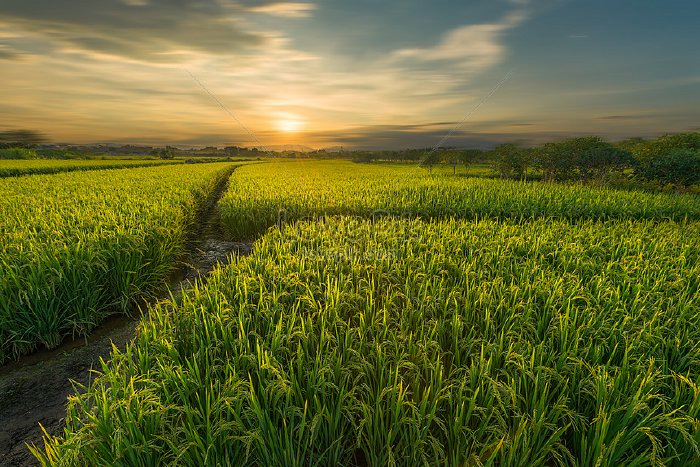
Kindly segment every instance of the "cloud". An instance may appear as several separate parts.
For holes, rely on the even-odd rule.
[[[634,120],[647,118],[650,116],[646,115],[606,115],[604,116],[594,117],[595,120]]]
[[[364,62],[354,69],[352,75],[320,69],[303,75],[303,80],[308,80],[307,76],[314,76],[321,85],[316,86],[312,98],[317,101],[323,98],[328,102],[343,103],[343,108],[380,124],[392,121],[409,121],[430,116],[448,115],[452,118],[462,117],[485,91],[473,85],[479,76],[506,60],[508,49],[504,42],[506,33],[522,24],[530,16],[523,2],[518,2],[518,6],[495,21],[464,25],[445,32],[437,42],[426,46],[396,49],[370,62]],[[367,105],[378,110],[367,116]],[[358,86],[357,75],[363,76]]]
[[[90,0],[37,0],[30,2],[23,0],[3,0],[0,4],[0,29],[47,38],[55,49],[97,56],[105,55],[150,62],[177,62],[188,56],[202,53],[223,56],[253,55],[258,48],[268,45],[273,38],[271,34],[256,30],[245,21],[245,15],[253,9],[286,12],[288,16],[301,12],[306,4],[290,4],[271,1],[233,2],[226,0],[104,0],[97,2]]]
[[[19,51],[9,46],[0,43],[0,60],[20,60],[24,58],[27,54]]]
[[[321,47],[298,51],[286,18],[300,18],[314,13],[314,3],[265,0],[79,0],[32,0],[0,0],[0,37],[21,38],[20,46],[38,58],[18,67],[5,67],[3,79],[8,89],[20,90],[0,110],[2,114],[22,117],[33,127],[50,129],[57,138],[88,141],[127,139],[143,142],[171,140],[232,143],[250,143],[250,138],[182,69],[187,68],[265,144],[296,142],[336,141],[340,133],[344,145],[364,144],[363,139],[377,137],[376,147],[433,146],[489,91],[477,77],[507,59],[506,34],[530,17],[524,2],[515,2],[500,17],[477,24],[468,24],[444,32],[440,39],[427,42],[417,33],[415,45],[356,61]],[[279,135],[273,116],[286,113],[300,115],[314,131]],[[287,34],[267,29],[277,21],[284,22]],[[477,136],[464,134],[463,141],[470,142]],[[399,127],[386,126],[398,122],[412,124]],[[478,125],[470,121],[468,128],[474,132]],[[519,130],[500,126],[495,131]],[[25,86],[30,75],[31,88]]]
[[[393,55],[397,60],[408,59],[415,63],[452,62],[453,66],[465,70],[476,72],[482,71],[502,61],[507,51],[502,41],[503,34],[523,23],[527,18],[526,10],[518,9],[507,14],[500,21],[493,23],[466,25],[447,32],[439,43],[432,47],[426,48],[406,48],[395,51]]]
[[[413,125],[384,125],[364,126],[336,132],[326,131],[312,133],[308,134],[313,140],[318,141],[318,146],[340,145],[360,149],[380,149],[431,148],[442,139],[451,128],[444,126],[444,122],[437,122]],[[532,132],[525,134],[510,132],[498,132],[457,130],[443,145],[447,147],[488,149],[503,143],[513,143],[531,145],[562,138],[569,135],[556,132]]]
[[[292,2],[281,2],[252,7],[249,11],[257,13],[263,13],[275,16],[294,18],[302,18],[310,16],[312,11],[316,9],[315,5],[310,3]]]
[[[567,36],[570,39],[586,39],[590,37],[588,35],[576,34],[572,34]]]

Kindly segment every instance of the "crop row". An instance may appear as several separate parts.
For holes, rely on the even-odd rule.
[[[192,166],[178,165],[164,167],[34,176],[0,179],[0,363],[31,351],[39,346],[54,347],[67,335],[85,335],[111,311],[127,309],[134,298],[147,292],[162,280],[176,257],[182,253],[186,233],[203,201],[212,193],[217,183],[231,173],[231,163]]]
[[[64,172],[90,170],[113,169],[145,167],[160,165],[171,165],[179,162],[155,160],[0,160],[0,178],[28,175],[45,174],[52,174]]]
[[[403,217],[480,219],[485,218],[513,219],[558,218],[573,220],[586,219],[636,219],[661,220],[700,219],[700,197],[689,195],[652,194],[635,191],[619,191],[576,184],[569,185],[535,182],[466,178],[447,175],[431,175],[422,169],[411,166],[383,166],[334,161],[319,162],[305,161],[254,165],[236,171],[231,180],[235,190],[230,190],[221,201],[222,221],[231,235],[237,238],[255,238],[271,226],[281,222],[322,217],[328,215],[356,215],[366,217],[386,214]]]
[[[322,222],[299,223],[272,230],[257,242],[252,255],[235,261],[175,306],[157,305],[142,324],[137,340],[123,353],[117,352],[88,391],[70,400],[65,436],[49,439],[46,449],[36,453],[44,465],[496,465],[696,465],[700,440],[700,301],[700,226],[696,223],[617,220],[572,222],[557,219],[460,221],[366,220],[329,218]]]

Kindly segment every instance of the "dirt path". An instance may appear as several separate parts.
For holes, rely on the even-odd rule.
[[[51,351],[41,351],[23,358],[18,362],[0,367],[0,466],[15,466],[38,465],[24,443],[42,445],[42,434],[39,423],[52,435],[60,434],[65,426],[64,420],[67,396],[74,393],[72,380],[83,385],[89,384],[94,376],[91,370],[100,370],[100,358],[108,360],[113,344],[122,350],[135,335],[138,319],[123,316],[113,316],[93,332],[89,338],[70,341]],[[188,244],[185,265],[171,280],[171,288],[176,297],[198,280],[205,281],[208,274],[220,263],[226,264],[231,254],[248,255],[252,245],[227,241],[226,236],[220,226],[217,203],[227,188],[227,182],[223,181],[205,207]],[[163,299],[169,295],[164,292]]]

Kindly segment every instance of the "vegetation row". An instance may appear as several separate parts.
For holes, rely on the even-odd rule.
[[[231,174],[231,164],[210,164],[195,166],[178,165],[163,167],[8,178],[0,180],[0,263],[2,267],[0,278],[0,363],[27,353],[41,346],[51,348],[57,346],[65,336],[84,336],[109,313],[117,310],[126,311],[135,299],[146,294],[163,281],[167,273],[183,250],[187,232],[195,220],[197,211],[213,192],[218,182]]]
[[[698,224],[623,220],[570,222],[565,220],[479,221],[358,220],[351,218],[328,218],[321,222],[303,222],[272,230],[257,242],[252,256],[239,259],[185,297],[181,305],[156,305],[142,324],[137,341],[103,365],[104,374],[85,393],[71,399],[64,436],[48,439],[45,450],[34,450],[43,465],[248,465],[252,466],[363,465],[697,465],[700,436],[700,318],[698,296],[700,233]]]
[[[357,164],[347,161],[297,161],[246,166],[235,172],[230,180],[232,188],[221,200],[222,223],[234,238],[256,238],[269,227],[281,223],[333,215],[354,215],[364,217],[390,216],[396,217],[447,218],[479,219],[484,218],[512,219],[557,218],[573,220],[597,219],[700,220],[700,200],[697,196],[617,190],[580,184],[525,183],[511,180],[455,177],[450,174],[429,174],[415,166]]]
[[[142,160],[49,160],[43,159],[21,160],[2,160],[0,157],[0,178],[30,175],[47,174],[76,171],[130,168],[146,167],[162,165],[169,165],[177,162],[176,161]]]

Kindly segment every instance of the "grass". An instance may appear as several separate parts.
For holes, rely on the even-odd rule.
[[[135,298],[146,294],[162,281],[183,249],[186,233],[194,221],[198,209],[213,191],[218,181],[230,174],[231,163],[192,166],[177,166],[8,178],[0,180],[0,308],[0,363],[30,352],[40,346],[54,348],[66,336],[85,336],[109,313],[116,310],[126,311]]]
[[[700,197],[692,195],[655,194],[633,191],[621,191],[587,186],[458,177],[436,171],[433,175],[414,166],[398,165],[356,164],[344,161],[304,161],[296,162],[261,164],[243,168],[232,175],[232,188],[221,201],[222,222],[232,237],[253,239],[264,233],[267,228],[279,222],[318,218],[327,215],[354,215],[364,217],[390,215],[403,217],[479,219],[483,218],[516,219],[559,218],[573,221],[592,219],[700,220]]]
[[[141,326],[137,340],[123,353],[117,352],[87,393],[70,398],[65,435],[48,439],[45,450],[33,449],[43,465],[618,465],[697,465],[700,436],[700,318],[698,297],[700,226],[694,222],[613,220],[509,219],[419,221],[412,220],[329,218],[322,222],[303,222],[272,230],[257,242],[251,257],[239,259],[187,296],[180,305],[156,305]]]
[[[182,162],[180,161],[140,160],[99,160],[95,159],[87,160],[64,160],[42,159],[20,160],[4,160],[0,159],[0,178],[42,174],[51,174],[74,171],[115,169],[145,167],[161,165],[170,165]]]

